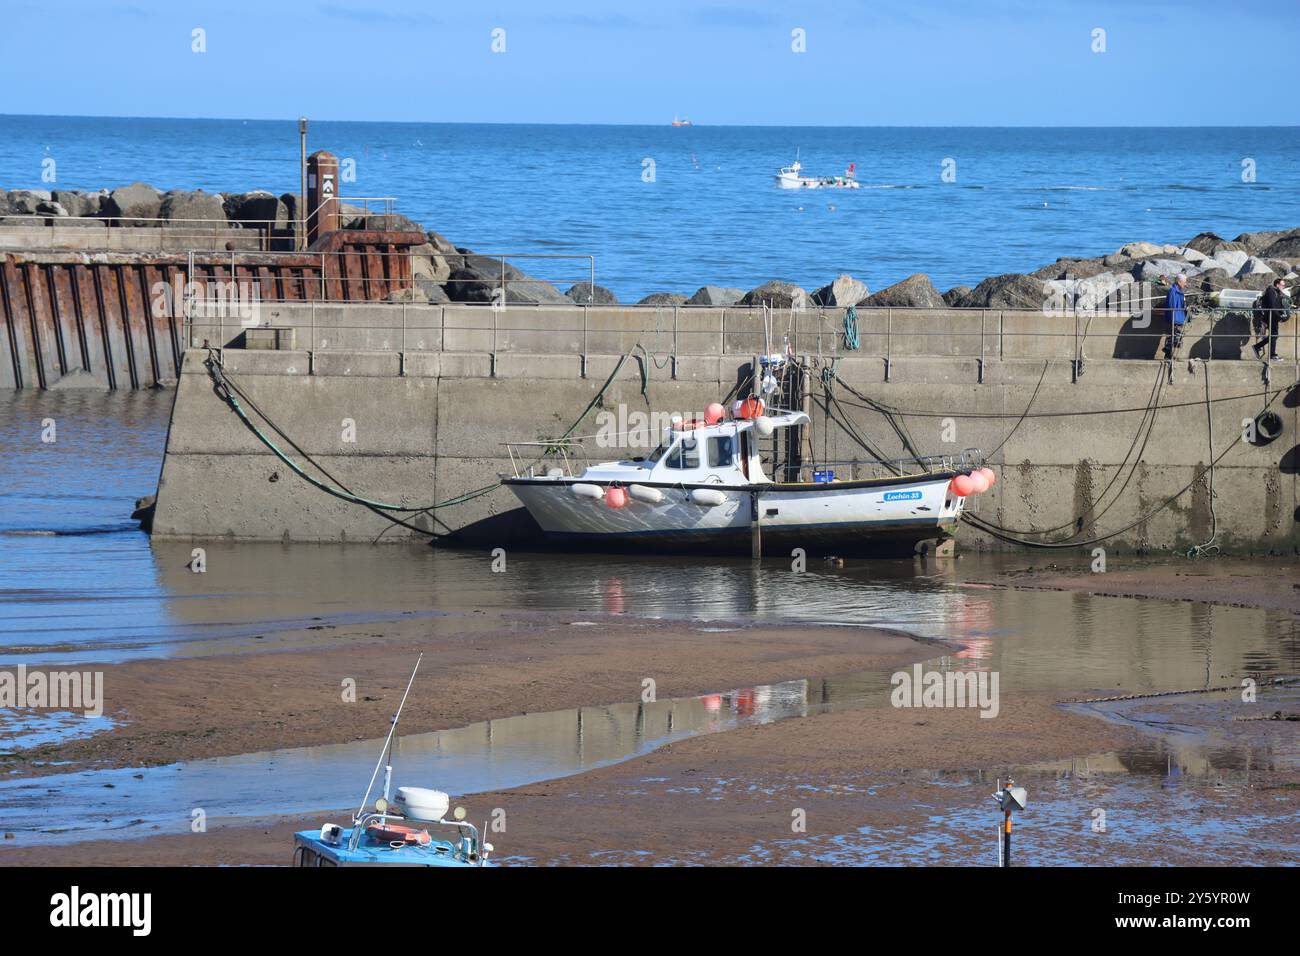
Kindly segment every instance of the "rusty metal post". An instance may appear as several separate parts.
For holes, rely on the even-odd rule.
[[[307,239],[309,244],[314,244],[321,236],[339,229],[339,215],[337,194],[339,162],[337,158],[327,151],[321,150],[308,157],[307,177],[308,204],[311,211],[307,218]]]
[[[307,117],[299,117],[300,150],[300,188],[294,226],[295,248],[299,250],[305,250],[307,246],[306,232],[307,170],[307,159],[306,142],[308,122]]]

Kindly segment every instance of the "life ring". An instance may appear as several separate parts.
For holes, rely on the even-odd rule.
[[[412,845],[425,846],[431,841],[431,837],[427,830],[417,830],[416,828],[389,823],[371,823],[366,829],[368,834],[377,840],[391,844]]]

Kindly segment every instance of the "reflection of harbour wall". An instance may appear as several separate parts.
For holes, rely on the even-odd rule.
[[[1073,321],[1025,313],[880,310],[859,312],[861,350],[844,352],[836,312],[803,314],[793,347],[824,367],[838,354],[830,417],[817,375],[812,380],[812,452],[818,462],[869,457],[842,425],[846,418],[887,457],[907,453],[883,412],[863,399],[918,414],[902,419],[918,452],[936,455],[976,447],[992,453],[1001,481],[971,503],[979,517],[1017,531],[1065,525],[1085,539],[1139,522],[1106,545],[1118,549],[1189,547],[1212,537],[1231,551],[1291,552],[1300,547],[1296,466],[1297,390],[1272,405],[1283,418],[1282,438],[1258,448],[1241,441],[1242,422],[1261,409],[1261,365],[1217,358],[1203,365],[1175,364],[1148,441],[1135,443],[1162,365],[1130,354],[1136,348],[1120,320],[1097,316],[1080,346]],[[370,498],[416,505],[448,500],[489,483],[511,466],[502,442],[554,438],[595,396],[622,354],[640,341],[650,353],[627,361],[602,399],[605,409],[700,409],[730,392],[764,344],[760,315],[752,310],[335,306],[319,309],[284,304],[269,310],[274,325],[294,328],[298,351],[225,349],[227,369],[289,436],[354,491]],[[186,353],[160,484],[153,532],[160,537],[313,540],[400,540],[413,534],[362,508],[327,496],[288,472],[213,393],[199,350]],[[533,526],[507,489],[414,519],[439,531],[466,529],[487,545],[506,545]],[[1295,381],[1295,363],[1273,366],[1275,387]],[[1213,512],[1204,467],[1232,445],[1215,470]],[[966,526],[960,534],[967,546],[997,544]],[[1200,475],[1201,479],[1167,508],[1138,521]],[[217,329],[192,332],[191,340],[225,341]],[[591,416],[574,433],[594,435],[598,427]],[[615,457],[592,440],[587,449],[595,457]],[[1205,369],[1214,401],[1207,421]]]

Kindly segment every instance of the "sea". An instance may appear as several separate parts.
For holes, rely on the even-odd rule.
[[[597,281],[628,303],[655,292],[690,294],[706,283],[750,289],[772,278],[791,281],[812,290],[847,272],[877,291],[915,272],[928,273],[941,291],[1002,273],[1031,271],[1060,257],[1105,254],[1130,241],[1184,242],[1205,229],[1231,239],[1241,232],[1300,227],[1300,128],[921,128],[512,125],[312,121],[309,125],[308,150],[328,149],[343,161],[343,197],[396,200],[397,211],[473,251],[531,256],[519,266],[564,288],[587,277],[594,256]],[[300,183],[298,121],[0,116],[0,188],[102,189],[142,180],[163,189],[297,192]],[[837,175],[856,163],[858,190],[780,190],[773,177],[798,157],[808,175]]]

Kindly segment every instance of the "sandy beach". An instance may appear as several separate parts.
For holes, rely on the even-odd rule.
[[[452,795],[473,822],[503,815],[505,832],[489,833],[503,862],[535,864],[780,863],[889,862],[987,863],[989,833],[982,823],[936,831],[934,821],[991,820],[987,805],[996,777],[1012,771],[1036,792],[1052,792],[1066,778],[1082,779],[1112,804],[1136,813],[1151,795],[1096,771],[1152,749],[1153,733],[1062,705],[1063,693],[1003,693],[997,720],[983,720],[976,709],[896,709],[883,699],[865,706],[679,740],[642,757],[506,791]],[[30,775],[49,771],[29,761],[79,767],[145,766],[277,748],[382,737],[417,652],[428,655],[402,720],[404,735],[491,718],[636,699],[647,676],[655,680],[659,697],[701,694],[765,682],[875,670],[883,674],[957,650],[895,632],[852,627],[703,627],[613,618],[505,614],[338,628],[324,647],[179,660],[138,661],[106,668],[108,712],[122,722],[114,731],[7,759],[5,767]],[[204,833],[95,841],[61,846],[24,846],[15,838],[0,846],[0,865],[287,864],[292,832],[346,816],[337,806],[303,818],[250,820],[212,826]],[[1173,600],[1231,599],[1296,611],[1289,581],[1242,583],[1229,565],[1197,568],[1195,577],[1167,568],[1108,574],[1105,592]],[[1272,838],[1264,847],[1243,842],[1238,862],[1283,863],[1300,840],[1296,773],[1262,771],[1232,783],[1259,795],[1247,808],[1224,796],[1215,810],[1243,829],[1266,828]],[[1123,862],[1196,862],[1195,847],[1163,829],[1123,856]],[[1070,862],[1074,825],[1043,819],[1024,839],[1041,841],[1045,861]],[[979,586],[1085,588],[1098,582],[1067,573],[1014,571]],[[1262,745],[1294,733],[1295,723],[1264,721],[1233,726]],[[356,680],[356,703],[343,703],[339,686],[347,677]],[[1106,859],[1104,842],[1089,852]]]

